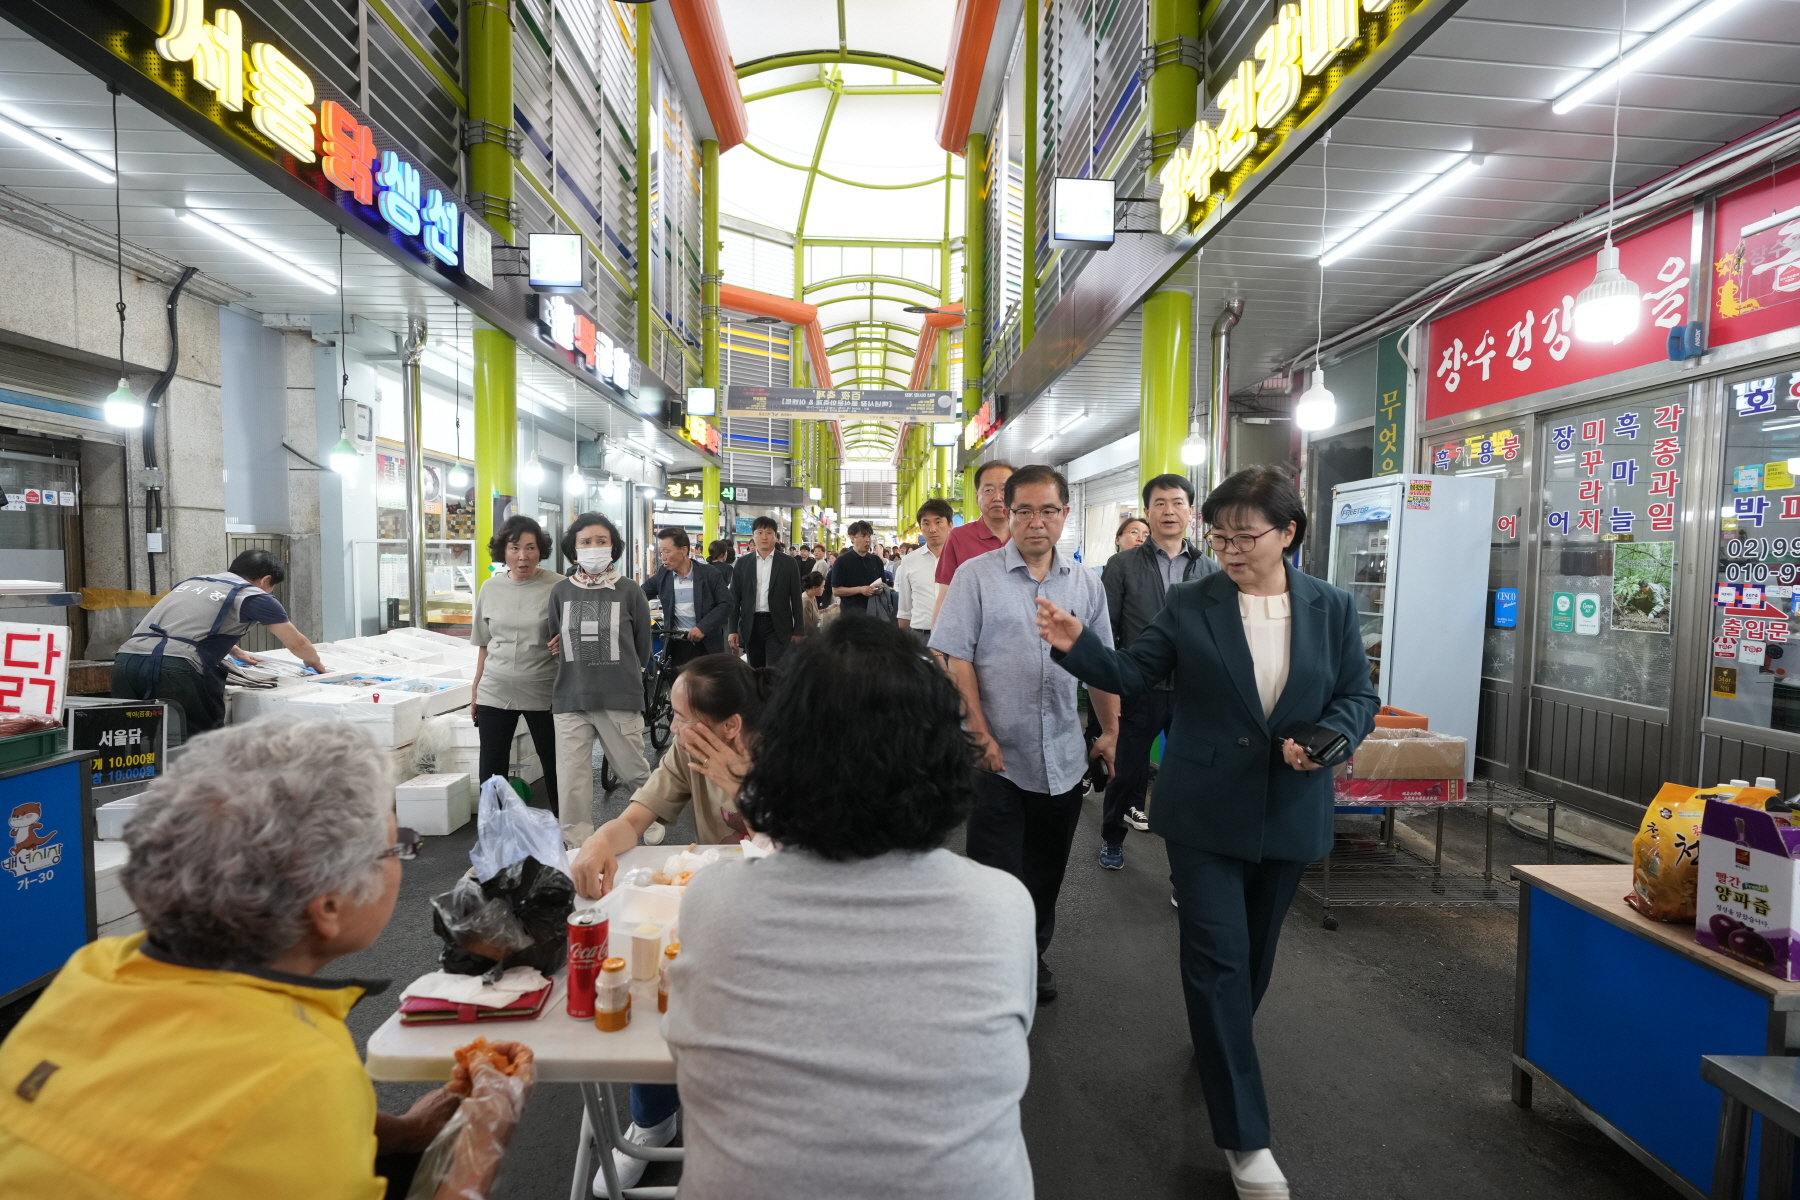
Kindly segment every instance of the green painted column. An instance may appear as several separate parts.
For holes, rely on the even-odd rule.
[[[1180,446],[1187,433],[1191,390],[1191,359],[1193,328],[1193,299],[1184,291],[1167,290],[1155,292],[1142,303],[1139,489],[1151,478],[1164,473],[1187,473],[1180,460]]]
[[[980,520],[981,514],[976,494],[975,472],[977,468],[975,464],[971,464],[962,471],[962,512],[965,524]]]
[[[1157,65],[1151,75],[1148,86],[1149,128],[1152,135],[1152,176],[1178,144],[1180,135],[1195,123],[1199,75],[1196,69],[1180,62],[1178,38],[1199,39],[1201,30],[1201,0],[1149,0],[1149,40],[1156,49]]]
[[[719,224],[720,198],[719,148],[716,140],[702,140],[702,304],[703,324],[702,366],[704,387],[720,388],[721,370],[720,329],[720,256],[721,244]],[[724,409],[724,398],[720,396],[719,411]]]
[[[981,408],[983,390],[985,293],[986,139],[984,135],[971,133],[967,139],[965,155],[964,316],[962,335],[962,370],[964,385],[962,412],[965,422]],[[964,521],[979,519],[970,471],[965,471]]]
[[[1023,201],[1021,307],[1020,328],[1022,349],[1034,337],[1037,282],[1036,249],[1038,238],[1037,188],[1039,147],[1038,138],[1040,110],[1039,85],[1039,50],[1041,5],[1034,0],[1025,4],[1023,40],[1024,133],[1023,142]]]
[[[653,43],[650,4],[636,5],[637,107],[636,138],[636,170],[637,356],[647,366],[651,366],[654,324],[652,225],[652,163],[654,102],[652,83],[652,57]],[[712,495],[716,506],[716,470]]]
[[[485,547],[495,531],[493,498],[517,495],[518,428],[516,402],[516,343],[509,334],[478,321],[473,332],[473,390],[474,394],[476,530],[477,561],[485,561]]]
[[[720,468],[706,465],[703,469],[702,489],[704,538],[708,542],[721,537],[721,525]],[[701,554],[704,560],[704,547]]]

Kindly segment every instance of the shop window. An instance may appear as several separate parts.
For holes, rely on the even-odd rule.
[[[1800,373],[1790,370],[1760,372],[1728,383],[1725,410],[1726,429],[1711,626],[1709,715],[1757,727],[1800,732],[1800,648],[1790,641],[1793,596],[1800,569]]]
[[[458,461],[427,454],[422,484],[426,612],[428,628],[462,635],[468,632],[476,581],[473,488],[452,489],[448,482]],[[410,623],[407,559],[406,459],[402,451],[383,445],[376,453],[376,480],[380,598],[383,628]],[[461,462],[464,473],[472,473],[472,463]]]
[[[1657,707],[1668,706],[1673,660],[1673,619],[1677,524],[1691,426],[1684,393],[1540,417],[1539,449],[1542,464],[1536,683],[1573,692]]]
[[[1522,418],[1493,429],[1469,430],[1429,443],[1431,473],[1491,477],[1496,483],[1493,518],[1490,528],[1490,551],[1482,668],[1484,678],[1509,682],[1516,678],[1518,597],[1522,582],[1522,523],[1527,505],[1525,424]]]

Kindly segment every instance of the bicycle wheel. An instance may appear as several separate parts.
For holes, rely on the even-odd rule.
[[[604,791],[608,795],[619,786],[619,781],[612,769],[610,758],[603,756],[601,767],[601,784]]]
[[[645,716],[652,746],[659,752],[666,750],[670,742],[673,711],[670,694],[673,680],[673,671],[665,667],[659,671],[654,686],[654,694],[647,708]]]

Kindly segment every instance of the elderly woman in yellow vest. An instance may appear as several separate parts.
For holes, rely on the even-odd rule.
[[[344,1018],[357,1001],[387,985],[318,975],[333,960],[373,945],[394,909],[400,880],[389,756],[348,723],[263,720],[219,731],[195,742],[169,775],[155,783],[125,837],[132,853],[122,881],[147,926],[144,934],[98,940],[76,952],[0,1047],[0,1178],[6,1195],[122,1200],[153,1197],[378,1200],[388,1188],[379,1168],[391,1161],[407,1172],[457,1104],[440,1088],[402,1117],[382,1114]]]

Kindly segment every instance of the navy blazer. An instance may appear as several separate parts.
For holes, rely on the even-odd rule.
[[[703,632],[702,645],[707,653],[720,653],[726,650],[726,636],[735,618],[735,609],[724,570],[694,557],[690,561],[690,574],[693,584],[696,624]],[[675,573],[665,568],[660,568],[642,584],[646,594],[658,598],[662,607],[662,621],[669,637],[675,636]]]
[[[1169,841],[1244,860],[1315,861],[1330,851],[1333,827],[1332,770],[1295,771],[1280,758],[1281,734],[1297,724],[1317,724],[1342,732],[1356,745],[1371,731],[1378,702],[1351,594],[1289,567],[1290,621],[1289,677],[1270,718],[1264,718],[1234,582],[1224,571],[1170,587],[1163,609],[1126,650],[1110,650],[1088,629],[1066,655],[1053,654],[1063,667],[1093,687],[1120,694],[1140,694],[1173,673],[1174,711],[1150,810],[1151,830]]]

